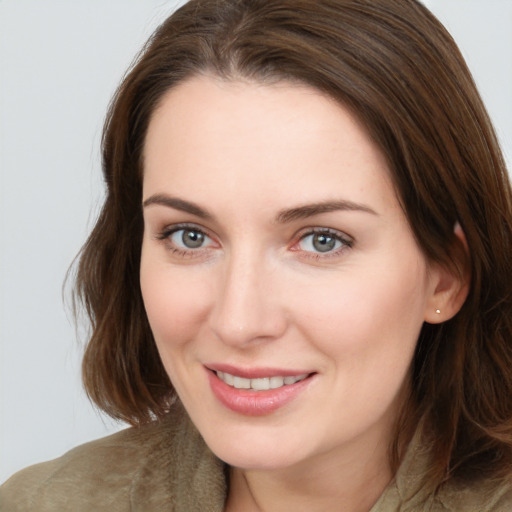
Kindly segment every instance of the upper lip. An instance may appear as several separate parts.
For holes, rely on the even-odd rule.
[[[210,370],[217,372],[217,371],[244,378],[253,379],[271,377],[279,377],[296,376],[313,373],[311,370],[295,369],[287,369],[271,367],[254,367],[250,368],[246,367],[238,367],[228,364],[206,364],[205,367]]]

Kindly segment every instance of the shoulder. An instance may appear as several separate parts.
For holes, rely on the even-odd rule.
[[[0,489],[0,510],[11,512],[55,512],[71,510],[75,512],[96,511],[122,512],[138,510],[153,511],[165,509],[174,510],[186,485],[185,480],[198,473],[197,468],[202,468],[207,480],[217,479],[218,499],[223,499],[221,463],[214,458],[193,428],[185,421],[170,417],[144,426],[130,428],[110,436],[79,446],[57,459],[24,469],[5,482]],[[206,483],[200,477],[199,484]]]
[[[100,499],[104,502],[103,489],[114,502],[111,511],[125,510],[121,504],[126,501],[125,497],[138,467],[151,451],[151,446],[162,433],[163,428],[159,425],[153,425],[128,429],[115,434],[77,447],[57,459],[29,467],[12,476],[1,488],[0,500],[1,510],[58,510],[78,504],[84,499],[90,504],[91,500]],[[44,508],[47,502],[49,507]]]
[[[498,482],[486,480],[469,484],[455,483],[450,481],[445,484],[436,492],[430,492],[421,485],[421,480],[414,478],[413,485],[404,486],[403,477],[401,482],[395,480],[384,493],[370,512],[512,512],[512,482]]]
[[[507,481],[502,481],[498,482],[490,480],[484,480],[480,482],[475,482],[471,484],[461,484],[453,483],[441,489],[436,499],[438,507],[433,510],[440,510],[452,512],[467,511],[490,512],[508,512],[512,511],[512,478]]]
[[[393,481],[383,494],[371,512],[499,512],[512,512],[512,475],[500,481],[484,478],[467,482],[450,479],[435,490],[425,484],[425,479],[432,455],[430,445],[422,439],[422,430],[418,429],[408,448],[403,461]]]

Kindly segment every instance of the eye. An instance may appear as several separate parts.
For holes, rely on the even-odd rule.
[[[212,244],[212,240],[203,232],[196,228],[182,228],[180,229],[176,229],[167,236],[174,246],[180,249],[190,250],[199,249]]]
[[[202,247],[206,239],[206,235],[200,231],[196,229],[178,229],[170,234],[169,238],[174,245],[180,248],[187,249],[196,249]]]
[[[296,246],[297,250],[319,254],[336,253],[346,247],[352,247],[352,241],[347,237],[336,231],[329,229],[321,229],[304,234],[300,239]]]
[[[211,237],[206,234],[204,230],[197,226],[185,224],[177,224],[168,226],[156,235],[156,239],[162,242],[167,250],[171,251],[175,256],[182,257],[195,257],[203,254],[203,251],[218,245]]]

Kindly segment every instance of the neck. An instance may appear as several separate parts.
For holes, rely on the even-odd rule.
[[[230,490],[226,508],[226,512],[241,510],[248,512],[275,512],[287,510],[306,510],[310,512],[323,511],[368,512],[378,499],[392,478],[392,472],[389,466],[388,449],[389,443],[382,439],[369,443],[366,438],[359,443],[320,455],[284,469],[266,470],[245,470],[232,467],[230,478]]]

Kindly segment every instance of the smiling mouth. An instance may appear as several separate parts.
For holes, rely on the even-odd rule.
[[[307,378],[311,374],[303,374],[295,376],[276,376],[250,379],[233,375],[226,372],[216,371],[217,377],[229,386],[238,389],[257,391],[264,391],[276,389],[294,384]]]

